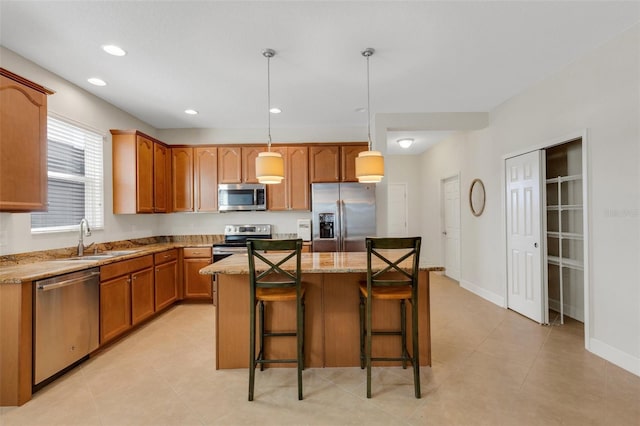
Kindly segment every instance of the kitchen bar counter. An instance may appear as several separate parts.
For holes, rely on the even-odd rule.
[[[305,365],[311,367],[342,367],[359,365],[359,283],[366,279],[366,252],[350,252],[338,253],[324,252],[320,253],[301,253],[302,279],[306,287]],[[248,262],[246,254],[237,254],[201,269],[200,274],[217,274],[216,345],[216,369],[248,368],[249,304]],[[437,266],[421,266],[419,276],[419,313],[420,365],[431,365],[429,295],[429,272],[444,270]],[[276,308],[267,310],[265,322],[267,327],[276,330],[292,329],[295,322],[295,303],[280,302]],[[398,328],[400,313],[397,301],[374,301],[374,329]],[[272,357],[292,357],[295,352],[295,339],[267,339],[266,350]],[[399,351],[398,337],[392,336],[381,336],[374,339],[373,351],[376,356],[397,356]],[[292,269],[294,264],[290,263],[284,269]],[[379,268],[382,263],[374,263],[374,268]]]

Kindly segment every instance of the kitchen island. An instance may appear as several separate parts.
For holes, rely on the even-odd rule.
[[[359,283],[366,280],[366,252],[324,252],[320,253],[301,253],[302,280],[306,288],[305,367],[338,367],[359,366]],[[199,270],[201,274],[216,274],[216,369],[247,368],[249,360],[249,278],[248,259],[246,254],[236,254]],[[420,365],[431,366],[429,288],[429,271],[443,271],[442,267],[421,265],[419,275],[419,321]],[[291,330],[295,325],[295,302],[288,303],[279,302],[275,308],[266,310],[265,318],[266,328],[274,330]],[[397,301],[376,301],[374,303],[374,329],[397,329],[399,324],[400,312]],[[266,339],[265,348],[270,358],[291,357],[295,352],[295,339],[290,338]],[[372,350],[375,356],[397,356],[401,350],[397,336],[376,336]],[[411,324],[407,323],[408,344],[410,348]],[[291,261],[286,264],[284,269],[293,270],[295,264]],[[378,269],[384,267],[380,261],[374,261],[373,268]],[[260,270],[258,261],[255,266]],[[412,308],[408,303],[408,311]]]

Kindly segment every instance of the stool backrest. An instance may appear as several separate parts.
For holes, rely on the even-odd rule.
[[[248,239],[247,242],[250,280],[252,293],[257,288],[289,288],[296,287],[299,291],[301,280],[301,252],[303,243],[301,239],[276,240],[254,239]]]
[[[367,280],[368,294],[371,294],[371,288],[378,286],[403,286],[410,285],[415,289],[417,286],[421,241],[421,237],[378,238],[368,237],[365,241],[367,249]],[[382,260],[377,265],[381,264],[382,268],[375,271],[373,269],[375,259]]]

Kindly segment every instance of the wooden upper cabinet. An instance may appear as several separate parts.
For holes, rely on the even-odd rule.
[[[286,147],[271,148],[272,151],[280,153],[284,157],[285,177],[281,184],[274,184],[268,185],[267,192],[267,210],[309,210],[309,176],[308,172],[309,152],[309,148],[305,146],[290,146]]]
[[[213,212],[217,211],[217,175],[218,151],[216,147],[198,147],[194,149],[194,177],[196,201],[195,210],[201,212]]]
[[[242,161],[242,183],[259,183],[256,176],[256,172],[255,163],[259,153],[267,150],[263,147],[241,147]]]
[[[158,142],[154,142],[154,155],[153,153],[154,164],[153,168],[154,172],[154,212],[163,213],[170,212],[171,188],[171,161],[170,148]]]
[[[340,182],[340,147],[337,145],[328,145],[326,146],[314,146],[310,147],[309,156],[309,178],[311,183],[330,182]]]
[[[308,167],[309,157],[309,151],[308,147],[302,146],[288,147],[288,166],[286,170],[290,193],[289,206],[291,210],[310,210],[310,198],[309,175]]]
[[[248,183],[258,183],[255,171],[255,160],[259,153],[265,151],[265,147],[261,147],[249,146],[245,147],[235,146],[220,146],[218,149],[218,184],[225,184]]]
[[[145,134],[135,130],[112,130],[112,159],[113,181],[113,214],[124,214],[166,212],[170,212],[171,186],[171,161],[170,148],[163,143]]]
[[[332,182],[357,182],[355,175],[355,159],[359,153],[368,149],[367,144],[363,143],[354,143],[354,144],[315,146],[310,147],[309,158],[309,178],[311,183]]]
[[[194,199],[193,182],[194,178],[193,161],[193,148],[189,147],[173,147],[171,150],[172,186],[173,192],[172,201],[172,210],[175,212],[189,212],[194,211]]]
[[[241,165],[242,159],[240,147],[235,146],[233,147],[218,147],[218,184],[225,184],[242,183],[242,170]]]
[[[137,172],[136,187],[136,205],[138,213],[154,213],[154,208],[153,200],[154,192],[153,155],[154,143],[148,138],[141,136],[137,136],[136,145],[136,168]]]
[[[341,155],[340,159],[341,163],[341,182],[356,182],[358,181],[355,174],[355,160],[359,153],[368,150],[368,145],[346,145],[341,147]]]
[[[47,172],[47,95],[55,93],[54,92],[0,67],[0,153],[0,211],[26,212],[31,211],[46,211],[48,183]]]

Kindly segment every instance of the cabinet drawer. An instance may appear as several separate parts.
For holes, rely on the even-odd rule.
[[[212,254],[212,249],[209,247],[187,247],[183,249],[184,258],[211,258]]]
[[[150,255],[140,257],[119,262],[103,266],[100,269],[100,280],[103,281],[116,277],[147,268],[152,267],[153,265],[153,256]]]
[[[178,252],[177,249],[171,249],[173,250],[168,250],[163,252],[157,253],[154,256],[154,261],[155,265],[157,265],[165,263],[172,261],[177,260],[178,256]]]

